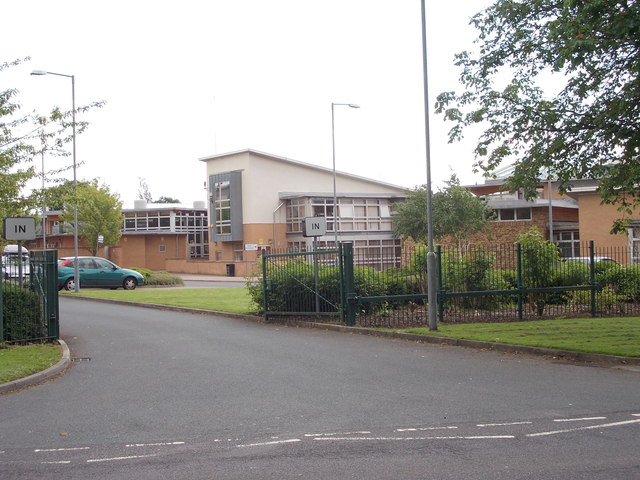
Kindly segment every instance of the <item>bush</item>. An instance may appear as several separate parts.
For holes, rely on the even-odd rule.
[[[167,272],[161,271],[154,271],[147,269],[135,267],[137,268],[131,268],[143,275],[145,284],[147,286],[167,286],[184,285],[182,278]]]
[[[606,269],[602,274],[597,277],[601,285],[611,287],[617,294],[622,296],[627,301],[640,301],[640,266],[619,267]]]
[[[26,288],[17,288],[3,284],[2,289],[4,335],[5,341],[9,342],[43,338],[47,336],[46,331],[46,324],[43,318],[40,300],[37,294]]]

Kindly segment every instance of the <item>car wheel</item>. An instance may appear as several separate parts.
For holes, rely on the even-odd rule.
[[[137,282],[135,278],[133,277],[127,277],[123,282],[123,288],[126,290],[133,290],[137,287]]]
[[[67,279],[64,285],[64,289],[67,291],[71,291],[75,290],[75,283],[74,278],[70,278],[68,279]]]

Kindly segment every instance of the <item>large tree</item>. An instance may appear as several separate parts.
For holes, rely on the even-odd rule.
[[[465,89],[463,93],[448,92],[438,95],[436,110],[455,123],[450,132],[450,140],[460,139],[466,127],[479,124],[483,129],[475,149],[477,167],[489,175],[502,163],[514,163],[515,169],[508,184],[511,189],[523,188],[531,198],[539,181],[550,173],[559,180],[561,191],[570,189],[572,179],[597,178],[603,202],[618,204],[623,214],[630,214],[632,206],[640,204],[640,77],[640,0],[497,0],[492,6],[473,17],[471,23],[479,32],[477,53],[462,52],[455,57],[462,70],[460,80]]]
[[[457,177],[453,174],[445,187],[432,195],[433,225],[433,231],[435,239],[441,239],[450,235],[461,250],[469,237],[485,228],[494,214],[485,200],[478,197],[460,185]],[[394,220],[394,231],[397,236],[411,237],[418,242],[427,242],[427,190],[425,185],[409,191],[406,202],[397,204]]]
[[[62,218],[67,224],[73,225],[74,217],[74,206],[77,201],[78,235],[85,243],[92,255],[96,255],[98,248],[98,236],[102,234],[104,246],[117,246],[121,235],[122,221],[122,203],[117,194],[112,194],[107,186],[99,185],[97,180],[79,183],[75,187],[75,196],[72,192],[64,197],[64,204]]]
[[[18,215],[28,215],[42,205],[42,192],[37,191],[27,195],[24,191],[28,181],[39,175],[33,164],[34,159],[42,155],[53,156],[66,156],[71,155],[66,147],[72,142],[73,112],[55,108],[46,115],[39,115],[34,112],[23,113],[18,98],[18,90],[10,88],[0,92],[0,217]],[[71,164],[65,167],[59,163],[47,173],[46,179],[55,182],[59,182],[58,174],[71,168]],[[16,67],[30,59],[26,58],[0,64],[0,72],[12,67]],[[76,114],[85,112],[92,108],[102,106],[104,102],[95,102],[85,106],[76,107]],[[76,120],[76,135],[81,134],[88,126],[88,122]]]

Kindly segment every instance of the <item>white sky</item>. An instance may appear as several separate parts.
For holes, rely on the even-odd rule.
[[[250,148],[308,163],[332,168],[331,103],[358,103],[362,108],[335,107],[336,169],[410,188],[426,182],[420,0],[182,0],[113,0],[105,3],[80,0],[23,0],[4,3],[0,41],[3,63],[30,55],[32,61],[0,73],[0,90],[17,87],[24,111],[48,112],[55,106],[71,109],[71,79],[53,76],[29,76],[32,69],[75,75],[77,106],[104,99],[107,105],[79,118],[91,122],[89,130],[77,138],[78,179],[99,178],[129,206],[137,196],[139,177],[145,178],[154,199],[163,196],[178,197],[184,204],[205,199],[205,165],[197,158]],[[430,105],[442,90],[462,90],[457,80],[459,71],[453,64],[453,53],[473,48],[474,30],[467,24],[470,17],[493,2],[489,0],[426,0]],[[446,138],[450,124],[431,114],[431,163],[435,187],[455,172],[465,184],[480,181],[480,176],[471,172],[473,142],[449,145]]]

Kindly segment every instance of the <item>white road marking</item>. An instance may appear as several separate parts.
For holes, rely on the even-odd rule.
[[[54,452],[75,451],[85,450],[89,450],[91,448],[89,447],[76,447],[72,448],[67,448],[47,449],[35,449],[34,451],[35,453]]]
[[[157,456],[157,454],[150,454],[148,455],[141,455],[127,456],[107,458],[95,459],[89,459],[85,462],[90,463],[107,462],[134,459],[153,457]]]
[[[325,433],[316,433],[306,434],[303,436],[308,437],[321,437],[326,436],[347,435],[358,435],[369,434],[372,432],[368,431],[358,431],[356,432]]]
[[[573,422],[582,421],[601,420],[605,420],[608,418],[603,416],[602,416],[600,417],[591,417],[577,418],[559,419],[555,419],[552,421],[557,422]]]
[[[72,462],[68,460],[64,460],[62,461],[49,461],[39,462],[42,464],[69,464]]]
[[[594,425],[581,427],[577,427],[572,429],[568,429],[553,431],[543,432],[528,434],[525,436],[530,437],[548,436],[563,433],[595,429],[600,429],[631,424],[640,423],[640,420],[627,420],[629,421],[624,421],[605,424]]]
[[[410,428],[406,428],[396,429],[397,432],[402,432],[421,431],[444,430],[451,429],[456,429],[459,427],[455,426],[445,426],[443,427],[430,427]]]
[[[137,447],[160,446],[168,446],[183,445],[186,443],[182,441],[178,441],[180,442],[162,442],[158,443],[136,444],[128,444],[127,443],[126,448]]]
[[[237,445],[238,448],[256,447],[259,446],[267,446],[283,444],[299,442],[302,441],[299,439],[290,439],[286,440],[281,440],[269,442],[266,442],[250,444]]]
[[[501,423],[477,424],[479,425],[476,426],[481,428],[485,427],[506,426],[507,426],[528,425],[534,423],[530,421],[520,421],[522,422]]]
[[[481,436],[436,436],[414,437],[327,437],[313,438],[317,441],[413,441],[436,440],[465,440],[488,439],[513,439],[516,437],[512,435],[483,435]]]

